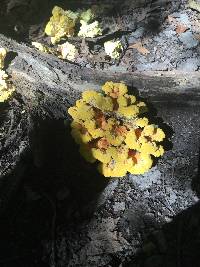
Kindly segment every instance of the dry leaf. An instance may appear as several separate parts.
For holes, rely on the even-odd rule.
[[[116,98],[112,98],[113,105],[113,109],[114,111],[118,110],[119,106],[119,105]]]
[[[140,154],[136,153],[136,150],[132,150],[130,149],[128,153],[129,158],[133,158],[132,159],[135,164],[137,164],[139,159],[139,155]]]
[[[98,139],[97,146],[99,149],[107,149],[109,145],[109,143],[106,138],[101,138],[99,141]]]
[[[183,33],[189,28],[187,26],[180,24],[178,24],[176,28],[176,33],[179,34]]]
[[[124,126],[118,126],[115,128],[115,132],[119,135],[123,135],[122,136],[126,134],[127,132],[127,128]]]
[[[99,128],[104,129],[106,128],[107,124],[105,116],[103,114],[99,114],[96,118],[96,122]]]
[[[111,97],[114,98],[118,98],[119,94],[119,89],[116,87],[115,86],[110,94]]]
[[[138,128],[138,129],[135,130],[135,132],[137,139],[141,136],[142,130]]]
[[[176,23],[177,22],[175,18],[173,16],[169,15],[168,14],[167,21],[170,23]]]
[[[89,132],[88,131],[85,127],[81,125],[81,128],[79,129],[81,133],[81,134],[85,134]]]
[[[146,55],[150,53],[150,51],[146,48],[143,46],[141,42],[137,42],[137,43],[130,45],[129,48],[130,49],[134,48],[138,50],[138,52],[144,55]]]

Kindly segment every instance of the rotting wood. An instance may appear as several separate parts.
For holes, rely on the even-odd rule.
[[[128,72],[121,72],[120,69],[115,71],[111,70],[104,71],[86,68],[73,63],[61,60],[52,55],[41,53],[34,48],[22,43],[20,44],[0,34],[0,46],[5,47],[9,50],[17,54],[9,68],[10,73],[13,77],[13,81],[18,88],[18,92],[22,94],[25,97],[37,91],[46,94],[54,96],[58,95],[65,96],[70,92],[70,95],[74,89],[76,91],[81,91],[88,87],[98,88],[104,82],[108,80],[123,81],[131,87],[136,88],[143,97],[147,96],[158,101],[161,97],[162,101],[166,98],[173,96],[171,100],[176,100],[181,102],[194,101],[199,101],[200,73],[199,71],[188,73],[189,72],[171,71]],[[26,81],[33,85],[28,91],[24,83],[20,87],[20,80]],[[41,86],[39,90],[39,85]]]
[[[67,115],[66,108],[73,104],[82,91],[89,88],[99,89],[102,83],[108,80],[119,81],[123,81],[130,86],[130,93],[135,87],[141,97],[146,98],[149,102],[158,103],[168,103],[171,105],[198,105],[200,97],[199,93],[200,83],[200,72],[185,73],[179,72],[128,72],[124,73],[112,70],[105,71],[83,68],[76,64],[59,59],[52,55],[42,53],[28,45],[23,43],[19,43],[0,34],[0,46],[6,48],[10,53],[10,57],[13,57],[12,63],[8,66],[8,71],[16,88],[16,91],[22,102],[21,115],[24,108],[25,113],[22,117],[23,124],[26,125],[20,135],[16,132],[16,137],[11,135],[10,137],[15,145],[6,152],[2,149],[0,150],[1,156],[0,162],[1,166],[0,176],[14,175],[22,154],[21,143],[26,144],[24,148],[26,150],[29,146],[29,135],[31,124],[28,118],[36,115],[41,118],[48,117],[52,119],[66,119]],[[21,180],[16,178],[6,180],[12,183],[16,186]],[[5,198],[11,195],[9,187],[9,194],[6,195],[6,189],[4,189]],[[11,109],[15,110],[20,109],[13,104]],[[12,133],[17,129],[17,123]],[[2,182],[0,187],[5,188]],[[17,154],[17,158],[11,156]],[[8,159],[5,164],[4,158]]]

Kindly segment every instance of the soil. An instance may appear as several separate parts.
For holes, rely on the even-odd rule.
[[[108,1],[104,1],[105,5],[99,15],[103,27],[110,26],[102,37],[82,41],[79,37],[71,40],[81,49],[74,63],[57,59],[51,55],[44,55],[31,47],[31,41],[49,42],[48,38],[43,35],[44,27],[52,8],[58,2],[46,0],[40,5],[40,1],[9,1],[4,8],[0,30],[6,36],[12,37],[18,42],[12,42],[0,36],[0,45],[5,45],[16,53],[8,70],[12,77],[17,89],[17,94],[9,105],[3,107],[0,130],[3,135],[0,139],[0,143],[4,148],[6,141],[9,146],[2,162],[7,160],[10,172],[5,175],[2,168],[0,172],[4,180],[1,184],[1,192],[6,191],[10,184],[15,189],[6,194],[7,202],[1,194],[1,202],[6,208],[2,209],[1,246],[0,263],[2,267],[44,266],[119,267],[169,267],[200,266],[198,255],[200,247],[199,163],[200,107],[199,97],[200,81],[199,77],[200,63],[199,37],[200,33],[199,12],[190,8],[186,1]],[[91,86],[98,90],[105,80],[122,79],[127,80],[130,92],[138,95],[149,103],[150,119],[166,130],[168,142],[164,143],[166,152],[149,172],[141,176],[128,175],[122,179],[107,179],[98,174],[94,165],[86,163],[79,154],[70,134],[70,120],[65,110],[80,97],[80,92]],[[124,48],[121,58],[116,61],[108,59],[101,44],[112,36],[121,40]],[[18,129],[19,142],[6,140],[6,135],[11,129]],[[18,164],[12,166],[9,156],[17,162],[14,154],[19,148],[25,151]],[[61,6],[76,9],[83,1],[69,1]],[[143,54],[131,45],[138,42],[148,50]],[[82,5],[88,7],[94,3],[98,5],[99,1],[87,1]],[[39,4],[40,10],[37,16],[33,16]],[[168,76],[163,73],[168,71],[173,72]],[[180,25],[188,28],[183,31]],[[24,76],[23,70],[29,75]]]

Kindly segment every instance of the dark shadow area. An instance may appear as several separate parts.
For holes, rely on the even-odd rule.
[[[0,109],[0,127],[2,126],[5,121],[5,120],[8,116],[8,114],[10,107],[8,103],[4,102],[2,104],[1,102]]]
[[[28,117],[27,113],[23,112],[24,108],[23,103],[17,101],[20,101],[20,98],[16,98],[7,102],[1,103],[0,108],[0,157],[1,161],[0,172],[0,183],[2,181],[1,177],[11,173],[17,163],[19,158],[23,152],[26,146],[27,137]],[[0,194],[4,193],[3,190]]]
[[[31,149],[33,154],[26,163],[27,168],[17,191],[14,195],[10,204],[6,210],[3,217],[3,233],[1,236],[1,241],[2,247],[0,259],[1,266],[9,267],[14,266],[49,266],[49,262],[45,264],[45,260],[50,261],[47,254],[48,249],[44,247],[44,241],[49,241],[54,247],[56,241],[57,229],[68,229],[69,225],[77,226],[81,225],[82,221],[87,220],[92,216],[99,194],[105,187],[109,180],[99,174],[96,168],[95,164],[88,164],[79,154],[79,150],[71,136],[70,132],[69,121],[64,124],[63,120],[42,120],[34,117],[33,124],[34,126],[30,136]],[[56,263],[56,250],[54,253]],[[44,261],[44,254],[46,258]]]
[[[147,18],[146,18],[144,26],[145,26],[145,35],[148,36],[153,34],[154,35],[159,33],[161,29],[163,23],[170,11],[178,10],[180,6],[181,2],[180,0],[172,1],[164,1],[154,0],[150,0],[148,1],[144,1],[149,4],[150,10],[149,10]]]
[[[172,264],[169,266],[179,266],[183,267],[190,266],[196,266],[196,267],[200,266],[199,258],[200,244],[200,204],[199,202],[193,206],[177,215],[170,224],[166,224],[163,228],[168,246],[166,253],[169,257],[169,259],[172,259]],[[170,263],[170,260],[168,260],[168,267]],[[168,258],[166,256],[165,260]]]
[[[81,206],[93,199],[94,196],[103,189],[107,182],[107,180],[97,172],[95,164],[89,164],[83,159],[79,153],[79,146],[76,145],[70,133],[71,129],[68,121],[64,124],[63,120],[56,121],[52,120],[41,121],[37,119],[36,126],[31,135],[32,148],[34,153],[34,162],[41,176],[45,176],[46,178],[41,180],[47,190],[53,190],[52,195],[57,193],[59,188],[61,188],[65,185],[69,188],[73,197],[77,199]]]
[[[200,245],[200,201],[198,200],[195,204],[184,210],[175,216],[173,216],[172,220],[168,223],[158,226],[156,230],[155,229],[148,232],[147,236],[144,238],[143,242],[135,255],[134,259],[129,262],[122,264],[123,267],[186,267],[190,266],[199,267],[200,265],[199,257]],[[192,187],[193,191],[197,194],[198,198],[200,197],[200,162],[199,160],[198,169],[198,173],[196,177],[192,182]],[[144,221],[144,215],[142,214],[139,225],[142,225],[141,221]],[[120,265],[115,264],[111,265],[113,267],[119,267]],[[154,217],[153,223],[157,224]],[[148,222],[148,228],[150,225]]]
[[[192,187],[193,189],[196,193],[199,198],[200,198],[200,158],[199,156],[198,165],[198,171],[197,176],[193,179],[192,183]]]
[[[18,41],[27,41],[28,37],[28,32],[31,25],[39,25],[43,24],[46,19],[50,16],[52,9],[56,2],[60,2],[62,1],[46,0],[42,1],[38,0],[34,0],[32,1],[9,1],[11,2],[4,1],[2,4],[2,12],[0,20],[0,32],[4,34],[8,37],[10,37]]]
[[[5,61],[4,63],[4,67],[6,70],[15,58],[17,55],[17,53],[12,51],[8,51],[6,55]]]
[[[150,11],[148,12],[148,16],[145,22],[146,34],[147,35],[160,33],[159,32],[162,25],[162,21],[164,20],[166,15],[164,17],[163,15],[166,9],[168,8],[169,2],[167,4],[167,1],[157,1],[151,0],[150,3]],[[172,4],[171,2],[170,4]]]
[[[145,29],[145,36],[148,36],[158,34],[161,29],[163,23],[170,11],[178,10],[180,6],[181,2],[180,0],[172,1],[149,0],[148,0],[139,1],[129,1],[125,4],[124,1],[115,1],[115,5],[113,5],[113,14],[121,14],[121,13],[126,5],[130,5],[133,10],[135,11],[137,10],[148,9],[147,15],[145,19],[141,19],[143,25]],[[135,23],[140,24],[140,23],[135,22]],[[134,26],[133,29],[134,31]]]
[[[199,258],[200,242],[200,202],[191,207],[185,210],[173,218],[172,222],[166,224],[162,226],[159,230],[155,232],[150,234],[146,241],[145,239],[146,244],[153,243],[157,246],[151,251],[147,251],[144,245],[141,245],[142,249],[139,250],[134,259],[128,263],[124,263],[122,267],[136,267],[134,266],[143,267],[185,267],[192,266],[196,267],[200,266]],[[113,267],[120,265],[112,265]]]
[[[113,1],[95,1],[97,0],[89,1],[72,1],[50,0],[45,0],[41,2],[40,0],[33,0],[29,2],[23,1],[16,2],[11,1],[7,3],[6,1],[2,3],[2,10],[0,20],[0,32],[18,41],[29,41],[30,30],[32,35],[40,35],[40,31],[49,19],[51,15],[52,8],[56,5],[66,9],[70,9],[74,11],[78,10],[81,8],[89,8],[95,4],[98,8],[98,12],[101,17],[106,16],[112,17],[116,19],[120,16],[124,7],[124,1],[117,0]],[[135,7],[132,9],[140,9],[148,7],[149,11],[145,20],[142,24],[144,24],[146,35],[157,34],[161,27],[163,22],[167,15],[166,10],[171,10],[178,9],[181,1],[159,1],[149,0],[147,1],[130,1],[130,6]],[[116,38],[120,37],[124,34],[126,35],[128,31],[122,32],[113,35],[103,37],[101,42],[106,41],[107,38]],[[132,32],[136,27],[136,22],[134,22],[131,28]]]

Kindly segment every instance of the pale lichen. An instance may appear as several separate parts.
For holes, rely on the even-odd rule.
[[[58,49],[57,50],[62,54],[59,57],[63,59],[66,59],[72,61],[74,60],[77,53],[77,51],[76,47],[72,44],[68,42],[63,43],[62,45],[58,45]]]
[[[104,45],[105,53],[111,57],[111,58],[115,59],[119,59],[121,55],[121,53],[123,49],[123,47],[120,41],[118,40],[116,41],[108,41],[104,43]]]
[[[95,21],[89,24],[83,20],[80,20],[81,25],[80,30],[78,33],[78,36],[83,37],[88,37],[93,38],[97,36],[102,35],[102,30],[99,25],[99,22],[97,21]]]

